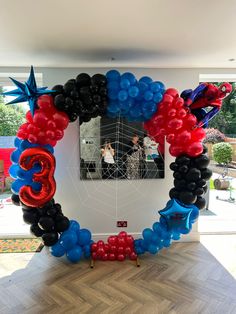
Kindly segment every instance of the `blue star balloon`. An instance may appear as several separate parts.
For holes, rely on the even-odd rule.
[[[171,199],[167,204],[167,207],[159,211],[159,213],[163,218],[165,221],[167,225],[169,230],[177,231],[184,230],[186,231],[183,233],[187,233],[191,228],[192,223],[191,225],[190,217],[193,210],[194,205],[186,205],[182,204],[175,199]]]
[[[36,108],[36,102],[37,98],[44,94],[49,94],[54,92],[56,91],[51,90],[47,90],[47,87],[37,87],[34,72],[33,66],[31,66],[31,69],[29,77],[27,81],[25,84],[18,81],[10,77],[12,81],[18,88],[14,90],[2,93],[3,95],[8,96],[16,96],[17,98],[7,104],[7,105],[12,104],[14,104],[27,101],[29,102],[30,110],[33,116]]]

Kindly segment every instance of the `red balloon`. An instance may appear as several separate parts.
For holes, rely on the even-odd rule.
[[[134,252],[133,251],[130,255],[130,259],[133,260],[137,260],[137,254]]]
[[[26,119],[29,123],[33,123],[33,119],[32,115],[30,111],[29,110],[26,114]]]
[[[109,244],[104,244],[104,249],[106,253],[109,252],[110,248]]]
[[[110,261],[114,261],[116,259],[116,255],[114,253],[110,253],[109,255],[108,253],[108,258]]]
[[[133,236],[129,235],[128,234],[126,238],[126,242],[128,245],[132,245],[134,241],[134,240]]]
[[[96,260],[97,258],[97,253],[96,252],[92,252],[92,254],[91,255],[93,260]]]
[[[174,143],[175,139],[175,134],[171,133],[168,135],[167,134],[166,141],[170,144]]]
[[[117,256],[117,260],[120,261],[124,261],[125,259],[125,255],[123,254],[118,254]]]
[[[182,110],[183,104],[184,104],[184,100],[180,97],[178,97],[174,102],[173,107],[174,105],[174,108]]]
[[[36,136],[32,134],[31,133],[28,137],[28,141],[33,144],[37,143],[37,136]],[[19,135],[19,131],[18,133],[18,137],[21,138]]]
[[[182,146],[172,145],[171,145],[169,149],[170,154],[175,157],[179,156],[179,155],[184,153],[184,150]]]
[[[109,236],[108,239],[108,243],[112,245],[115,245],[117,241],[117,240],[116,236]]]
[[[115,245],[111,245],[110,248],[110,252],[112,253],[116,253],[117,251],[117,247]]]
[[[127,236],[127,232],[123,231],[121,231],[118,235],[118,237],[122,237],[120,238],[125,237]]]
[[[91,246],[91,250],[92,252],[96,252],[98,248],[97,243],[92,243]]]
[[[169,118],[174,118],[176,115],[176,109],[173,108],[169,110],[168,114],[167,114]]]
[[[100,247],[104,247],[104,241],[103,240],[99,240],[97,243],[97,246]]]
[[[119,254],[123,254],[124,252],[124,247],[123,246],[119,246],[117,249],[117,253]]]
[[[191,136],[192,142],[198,141],[202,141],[205,138],[206,134],[203,128],[198,128],[194,129],[191,133]]]
[[[102,257],[103,262],[104,261],[107,261],[108,259],[108,254],[106,253],[104,253]]]
[[[38,110],[36,110],[34,115],[33,118],[33,123],[37,126],[41,128],[43,128],[47,127],[47,123],[48,119],[47,115],[42,111]]]
[[[184,125],[189,128],[191,129],[192,128],[197,124],[197,120],[196,116],[192,114],[188,114],[184,120]]]
[[[55,132],[51,130],[47,130],[49,131],[46,131],[46,136],[51,140],[53,140],[55,137]]]
[[[69,119],[67,115],[63,112],[57,112],[53,114],[53,120],[55,123],[57,127],[58,128],[64,130],[62,129],[66,129],[69,123]]]
[[[172,129],[177,130],[181,128],[183,124],[183,121],[181,119],[173,118],[175,119],[171,119],[168,124],[168,128]]]
[[[53,108],[54,107],[53,100],[52,96],[47,95],[43,95],[39,97],[37,101],[38,107],[44,111],[51,111]]]
[[[96,251],[97,256],[101,256],[100,257],[104,255],[105,253],[105,251],[103,247],[98,247],[97,252]]]
[[[163,101],[163,104],[172,103],[173,99],[174,98],[170,95],[166,93],[163,95],[162,103]]]
[[[185,130],[186,131],[183,131],[178,134],[177,134],[176,138],[176,142],[178,142],[180,144],[186,143],[190,141],[191,139],[191,133]]]
[[[125,253],[126,255],[130,255],[132,251],[132,250],[128,245],[125,249]]]
[[[124,246],[125,244],[125,238],[119,238],[118,236],[117,242],[119,246]]]
[[[177,90],[173,88],[168,88],[166,91],[166,93],[174,98],[178,97],[179,95]]]
[[[177,116],[182,119],[185,117],[186,117],[187,113],[185,109],[183,108],[177,111]]]
[[[203,145],[199,142],[193,142],[195,143],[191,143],[188,147],[187,145],[187,154],[192,157],[196,157],[202,153],[203,151]]]
[[[55,130],[56,128],[56,123],[52,120],[48,120],[47,125],[47,129],[50,130]]]
[[[55,164],[55,158],[48,150],[41,148],[29,148],[22,152],[19,159],[19,163],[20,167],[24,170],[30,170],[37,163],[39,163],[41,167],[41,171],[33,175],[33,181],[41,183],[42,186],[39,192],[34,191],[31,186],[24,186],[20,188],[19,196],[21,201],[28,206],[34,207],[38,207],[42,206],[48,202],[52,199],[55,193],[56,189],[56,183],[54,178]]]

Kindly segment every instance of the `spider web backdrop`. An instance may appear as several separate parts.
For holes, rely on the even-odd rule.
[[[118,117],[117,119],[106,118],[102,118],[97,125],[92,125],[88,128],[89,124],[81,126],[80,139],[80,177],[82,180],[87,179],[93,180],[98,179],[108,180],[131,179],[153,179],[162,178],[164,175],[164,163],[163,156],[159,155],[154,158],[150,156],[146,157],[146,150],[144,149],[143,140],[146,135],[141,123],[128,123],[123,118]],[[139,168],[136,177],[131,177],[127,175],[127,161],[130,155],[131,147],[130,143],[134,134],[139,135],[139,144],[141,148],[139,152]],[[114,154],[113,158],[115,163],[105,164],[101,151],[103,149],[106,142],[109,142],[112,150]]]

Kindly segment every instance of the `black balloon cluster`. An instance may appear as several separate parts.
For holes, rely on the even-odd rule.
[[[23,215],[23,219],[25,223],[31,225],[30,230],[33,235],[37,237],[42,237],[43,243],[47,246],[51,246],[58,242],[58,234],[68,229],[70,224],[69,219],[62,214],[61,204],[55,203],[53,199],[42,207],[38,208],[33,207],[29,207],[19,201],[19,197],[13,193],[12,200],[15,205],[22,206]]]
[[[55,85],[52,89],[56,91],[53,95],[55,97],[54,102],[55,105],[58,110],[63,111],[68,115],[70,121],[72,122],[76,120],[79,115],[80,124],[90,121],[91,118],[94,118],[100,115],[101,116],[105,114],[107,106],[107,80],[105,75],[100,74],[96,74],[91,77],[85,73],[77,75],[76,79],[71,79],[66,82],[64,86],[60,85]]]
[[[175,198],[188,205],[193,204],[200,209],[206,208],[206,201],[204,195],[207,191],[207,180],[209,180],[212,174],[211,170],[207,168],[210,161],[206,154],[202,154],[195,158],[190,157],[186,155],[183,155],[176,158],[175,162],[170,164],[170,169],[174,171],[174,187],[170,190],[169,194],[171,198]]]

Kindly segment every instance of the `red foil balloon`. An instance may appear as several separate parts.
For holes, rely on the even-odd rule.
[[[55,159],[53,155],[49,151],[45,149],[36,147],[37,148],[30,148],[25,150],[21,155],[19,161],[20,167],[25,170],[29,170],[37,163],[41,165],[41,171],[33,175],[33,181],[41,183],[42,187],[39,192],[34,191],[31,186],[24,186],[20,189],[19,196],[21,201],[28,206],[34,207],[38,207],[42,206],[48,202],[52,199],[55,193],[56,189],[56,183],[54,179],[55,163]]]

